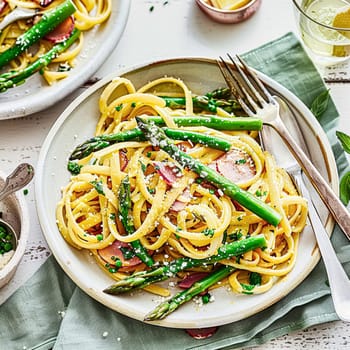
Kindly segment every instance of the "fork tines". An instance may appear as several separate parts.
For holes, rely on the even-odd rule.
[[[227,54],[230,62],[227,62],[220,56],[217,62],[220,70],[226,82],[232,93],[241,105],[245,112],[250,116],[254,116],[258,111],[258,109],[263,107],[268,102],[273,103],[272,97],[254,71],[248,67],[248,66],[241,57],[237,55],[233,57],[229,54]]]

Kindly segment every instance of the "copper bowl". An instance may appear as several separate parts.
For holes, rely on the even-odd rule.
[[[255,13],[261,4],[261,0],[252,0],[244,6],[236,10],[222,10],[214,7],[209,4],[207,0],[195,0],[200,9],[213,20],[220,23],[238,23],[243,21],[247,19]]]

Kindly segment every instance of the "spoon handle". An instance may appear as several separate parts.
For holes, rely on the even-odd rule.
[[[22,163],[6,178],[4,186],[0,192],[0,201],[10,194],[22,188],[29,183],[32,179],[34,175],[34,169],[31,164],[26,163]]]

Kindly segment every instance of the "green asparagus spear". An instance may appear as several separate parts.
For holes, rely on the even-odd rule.
[[[70,160],[81,159],[96,151],[107,147],[115,143],[134,140],[145,140],[144,135],[140,129],[136,128],[128,131],[121,132],[117,134],[103,135],[92,138],[82,144],[77,146],[70,156]],[[211,136],[201,133],[178,129],[163,128],[166,135],[172,139],[190,141],[194,143],[199,143],[211,148],[217,149],[227,152],[231,147],[231,143],[228,141],[222,138]]]
[[[239,103],[235,100],[230,99],[231,93],[228,88],[220,88],[201,96],[194,96],[192,99],[194,109],[197,109],[211,112],[216,113],[218,108],[224,109],[227,113],[233,113],[238,110],[242,109]],[[166,106],[175,109],[180,108],[184,108],[186,101],[185,97],[177,97],[159,96],[166,101]]]
[[[209,115],[207,116],[191,116],[175,117],[174,122],[179,126],[204,126],[219,130],[261,130],[262,126],[262,122],[260,118],[243,117],[225,118]],[[140,140],[144,139],[144,135],[140,129],[136,128],[131,130],[125,131],[115,134],[97,136],[90,139],[77,147],[70,156],[70,160],[81,159],[87,156],[93,152],[107,147],[117,142],[123,142],[133,140]],[[209,147],[227,151],[230,147],[229,142],[223,139],[199,133],[182,130],[168,129],[166,127],[165,132],[168,137],[179,140],[190,140],[195,143],[202,143]],[[164,125],[163,119],[157,116],[148,117],[146,119],[158,125]]]
[[[195,296],[201,293],[211,286],[220,281],[235,271],[235,268],[231,266],[223,266],[211,274],[204,278],[199,281],[195,282],[191,287],[185,290],[178,293],[170,299],[158,305],[155,309],[145,316],[144,321],[151,321],[165,318],[168,315],[174,311],[180,306],[186,302],[190,300]]]
[[[8,89],[19,85],[23,83],[29,77],[40,70],[45,67],[58,55],[63,52],[73,44],[80,34],[79,30],[75,28],[72,32],[69,38],[63,42],[59,43],[54,46],[46,53],[33,63],[22,70],[18,71],[14,71],[6,73],[0,75],[0,93],[4,92]]]
[[[124,228],[127,234],[131,234],[135,231],[132,214],[131,213],[131,209],[130,186],[129,177],[125,176],[119,187],[118,192],[118,205],[119,217]],[[131,241],[131,245],[133,248],[134,252],[139,259],[144,262],[148,266],[150,267],[155,263],[151,257],[148,253],[146,249],[144,248],[139,240]]]
[[[203,164],[189,155],[179,150],[179,149],[165,134],[159,127],[154,124],[145,121],[138,117],[136,119],[139,127],[144,133],[146,138],[150,141],[153,146],[157,146],[166,152],[183,166],[197,173],[202,178],[208,181],[222,190],[226,195],[235,200],[240,204],[271,224],[277,226],[281,220],[282,216],[270,206],[252,194],[242,189],[231,181],[224,177],[214,170]]]
[[[202,114],[204,115],[188,116],[174,117],[173,120],[177,126],[205,126],[217,130],[228,130],[232,131],[237,130],[261,130],[263,125],[261,118],[247,117],[220,117],[213,115],[206,115]],[[164,125],[164,122],[162,118],[158,116],[151,116],[145,118],[145,119],[158,125]]]
[[[179,272],[194,267],[210,265],[220,261],[224,259],[228,259],[234,256],[238,256],[252,250],[266,246],[266,241],[263,235],[258,235],[247,238],[222,245],[218,250],[217,254],[205,259],[194,259],[186,257],[175,259],[168,264],[151,270],[137,272],[117,282],[104,290],[105,293],[112,294],[119,294],[127,292],[134,289],[141,288],[156,282],[162,281],[174,276]]]
[[[50,32],[62,22],[76,11],[76,7],[71,0],[67,0],[52,10],[44,14],[39,22],[34,25],[26,32],[19,37],[16,41],[14,45],[2,53],[0,55],[0,68],[2,67],[18,56],[28,48],[43,37]]]

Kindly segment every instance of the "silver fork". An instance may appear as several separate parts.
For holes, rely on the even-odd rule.
[[[263,128],[261,135],[262,146],[268,151],[276,156],[290,175],[299,191],[308,202],[309,216],[309,220],[316,237],[326,270],[335,310],[339,318],[344,321],[350,322],[350,298],[348,294],[350,286],[350,281],[338,259],[332,245],[327,232],[316,210],[307,187],[302,176],[302,172],[300,167],[292,155],[279,147],[276,149],[270,141],[273,140],[272,130],[269,128]],[[293,122],[293,126],[297,131],[298,129],[294,115],[283,100],[277,98],[280,108],[282,114],[289,113],[289,119]],[[300,134],[295,135],[299,145],[306,149],[304,140]]]
[[[229,54],[230,63],[226,62],[220,57],[218,64],[227,84],[245,111],[250,116],[261,117],[265,125],[269,125],[277,132],[284,142],[299,164],[324,203],[348,239],[350,239],[350,214],[337,196],[294,139],[287,129],[279,114],[279,105],[274,96],[270,94],[254,71],[248,67],[244,61],[237,55],[235,59]]]

